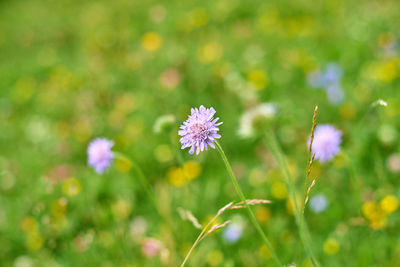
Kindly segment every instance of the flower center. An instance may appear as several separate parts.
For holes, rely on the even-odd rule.
[[[196,139],[206,139],[208,132],[205,126],[206,125],[200,124],[195,124],[191,126],[190,129],[191,130],[193,134],[193,138]]]

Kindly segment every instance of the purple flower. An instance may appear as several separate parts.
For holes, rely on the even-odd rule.
[[[219,131],[218,126],[222,124],[222,122],[216,123],[220,118],[212,118],[216,112],[212,107],[208,109],[201,105],[200,108],[192,108],[191,113],[188,118],[180,127],[178,134],[183,137],[180,140],[182,145],[181,149],[186,149],[184,148],[190,147],[189,153],[193,154],[196,147],[196,154],[200,154],[200,151],[207,150],[208,146],[215,148],[213,142],[217,139],[221,137],[217,132]]]
[[[318,213],[319,213],[325,210],[328,204],[328,202],[326,198],[323,194],[318,194],[310,198],[310,208],[313,212]]]
[[[343,72],[341,68],[338,64],[332,63],[331,63],[326,66],[323,79],[327,85],[336,84],[340,83],[340,80]]]
[[[88,156],[88,165],[94,168],[96,172],[100,174],[102,173],[108,168],[112,161],[114,157],[114,155],[111,149],[114,144],[115,143],[104,138],[97,138],[90,143],[87,150]]]
[[[326,88],[326,92],[328,97],[329,102],[333,104],[333,105],[337,105],[341,103],[342,102],[344,98],[344,94],[342,89],[339,85],[335,84],[331,85]]]
[[[223,234],[223,235],[225,239],[228,243],[235,243],[242,235],[242,227],[241,225],[236,223],[231,223],[233,224],[229,224],[227,228],[225,230]]]
[[[341,142],[342,132],[330,125],[320,125],[316,127],[312,147],[312,153],[315,154],[315,159],[319,159],[323,163],[333,158],[340,150],[339,146]],[[311,141],[309,139],[308,143]]]
[[[322,88],[326,91],[329,102],[334,105],[340,104],[343,100],[345,96],[343,91],[340,85],[340,81],[343,74],[343,71],[339,65],[334,63],[329,63],[325,68],[323,72],[318,70],[313,72],[308,75],[307,80],[311,87],[316,88]]]

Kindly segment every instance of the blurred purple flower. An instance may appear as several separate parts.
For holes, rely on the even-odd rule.
[[[326,91],[329,102],[334,105],[340,104],[344,98],[344,93],[340,85],[340,82],[343,72],[340,66],[334,63],[329,63],[325,68],[323,72],[318,70],[313,72],[308,75],[307,80],[311,87],[316,88],[322,88]]]
[[[307,76],[307,80],[311,87],[316,88],[320,88],[324,87],[325,84],[324,83],[323,75],[321,71],[314,71]]]
[[[236,223],[233,223],[228,225],[223,234],[223,235],[225,239],[228,243],[235,243],[242,235],[242,227],[241,225]]]
[[[331,63],[326,66],[325,71],[323,75],[324,83],[325,81],[326,86],[328,86],[332,84],[336,84],[340,83],[340,80],[342,75],[342,71],[341,67],[337,64],[333,63]]]
[[[341,144],[341,140],[342,132],[330,125],[320,125],[316,127],[312,147],[312,153],[315,154],[315,159],[319,159],[323,163],[333,158],[340,150],[339,145]],[[310,141],[308,139],[308,144]]]
[[[326,197],[322,194],[318,194],[310,198],[310,208],[313,212],[318,213],[319,213],[325,210],[328,204]]]
[[[328,86],[326,89],[327,96],[330,103],[334,105],[340,104],[343,101],[344,97],[344,93],[341,87],[337,84],[335,84]]]
[[[212,107],[208,109],[201,105],[200,108],[192,108],[191,113],[188,118],[180,127],[178,134],[183,137],[180,140],[182,145],[181,149],[186,149],[184,148],[191,147],[188,153],[193,154],[196,147],[196,154],[200,154],[200,151],[207,150],[208,146],[215,148],[213,142],[221,137],[217,132],[219,131],[218,126],[222,124],[222,122],[216,123],[220,118],[212,118],[216,112]]]
[[[114,157],[114,155],[111,149],[114,144],[115,143],[104,138],[97,138],[90,143],[87,150],[88,156],[88,165],[94,168],[96,172],[100,174],[102,173],[108,168],[112,161]]]

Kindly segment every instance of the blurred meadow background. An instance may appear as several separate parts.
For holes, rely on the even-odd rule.
[[[210,150],[197,156],[180,149],[178,127],[186,119],[191,107],[214,107],[221,121],[220,140],[246,197],[272,200],[271,204],[254,206],[253,211],[284,265],[312,266],[301,244],[283,176],[271,154],[263,133],[266,129],[275,133],[283,149],[299,195],[303,195],[311,180],[305,181],[308,156],[307,140],[310,134],[314,107],[318,103],[317,123],[332,125],[342,132],[340,151],[332,160],[322,163],[315,160],[310,177],[318,179],[312,191],[304,215],[310,230],[313,250],[322,266],[400,266],[400,215],[398,210],[400,161],[399,122],[400,107],[400,4],[397,0],[369,1],[354,0],[300,1],[257,1],[221,0],[147,1],[1,0],[0,9],[0,266],[30,267],[35,266],[179,266],[200,231],[185,216],[185,210],[191,212],[203,227],[227,202],[239,200],[216,150]],[[274,266],[269,251],[257,234],[244,210],[225,212],[218,221],[232,220],[230,224],[202,240],[189,259],[187,266]],[[100,175],[87,165],[87,146],[97,136],[115,141],[113,150],[125,155],[115,160],[107,171]],[[134,163],[140,166],[154,193],[160,216],[139,181]],[[257,120],[260,114],[268,119]]]

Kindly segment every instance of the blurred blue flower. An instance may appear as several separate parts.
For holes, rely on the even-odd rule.
[[[326,86],[327,86],[334,84],[339,84],[342,74],[342,70],[340,66],[336,64],[332,63],[331,63],[326,66],[325,71],[323,77],[325,85]]]
[[[184,148],[191,147],[188,153],[193,154],[196,147],[196,154],[200,154],[200,151],[207,150],[208,146],[215,148],[214,141],[222,136],[217,133],[219,130],[218,126],[222,124],[222,122],[216,123],[220,118],[212,118],[216,112],[212,107],[208,109],[201,105],[200,108],[191,108],[191,115],[189,115],[187,120],[181,125],[178,134],[183,137],[180,140],[182,145],[181,149],[186,149]]]
[[[320,125],[316,127],[312,147],[312,153],[315,154],[315,159],[319,159],[323,163],[328,160],[332,159],[340,150],[341,139],[342,133],[331,125]],[[311,142],[309,138],[308,143]]]
[[[324,71],[322,72],[318,70],[313,72],[308,75],[307,80],[311,87],[316,88],[322,88],[326,91],[329,102],[334,105],[338,105],[342,102],[344,98],[344,94],[343,90],[340,85],[340,82],[343,72],[340,66],[334,63],[331,63],[326,66]]]
[[[312,197],[311,197],[310,201],[309,206],[312,211],[316,213],[319,213],[325,210],[328,204],[326,197],[322,194],[318,194]]]
[[[343,101],[344,97],[344,93],[342,89],[339,85],[335,84],[332,84],[326,88],[326,91],[329,102],[335,105],[337,105],[341,103]]]
[[[114,157],[114,155],[111,149],[114,144],[115,143],[104,138],[97,138],[89,144],[87,151],[88,157],[88,165],[94,168],[96,172],[100,174],[102,173],[108,168],[112,161]]]
[[[316,88],[320,88],[324,87],[324,80],[323,75],[321,71],[315,71],[307,75],[307,80],[311,87]]]
[[[232,223],[228,225],[223,234],[225,240],[229,243],[235,243],[242,235],[242,227],[240,224],[236,223]]]

